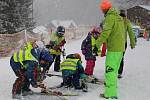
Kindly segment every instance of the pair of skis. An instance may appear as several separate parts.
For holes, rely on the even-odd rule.
[[[89,83],[102,85],[104,84],[104,80],[101,80],[97,78],[91,78],[93,79],[89,79],[91,80],[86,82]],[[62,75],[54,74],[48,73],[47,76],[52,77],[52,76],[56,76],[62,78]]]
[[[51,89],[47,89],[43,92],[35,92],[32,94],[37,95],[42,95],[51,96],[55,96],[59,98],[61,100],[68,100],[67,97],[68,96],[79,96],[79,94],[75,93],[63,93],[59,91],[55,90],[52,91]]]

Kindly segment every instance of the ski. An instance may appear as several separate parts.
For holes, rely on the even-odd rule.
[[[55,74],[47,73],[46,75],[50,77],[54,76],[61,77],[62,79],[62,75]]]
[[[87,81],[85,82],[89,83],[102,85],[104,84],[104,80],[101,80],[97,78],[93,77],[88,77]]]
[[[42,95],[51,96],[55,96],[59,98],[61,100],[69,100],[65,97],[63,97],[65,96],[61,94],[61,95],[56,94],[48,92],[47,93],[35,92],[34,91],[34,95]]]
[[[63,88],[62,87],[64,86],[62,84],[55,86],[47,88],[52,90],[53,89]]]
[[[104,81],[98,80],[99,81],[92,80],[91,82],[87,82],[89,83],[101,85],[104,85]]]
[[[34,92],[35,95],[40,95],[51,96],[55,96],[59,98],[61,100],[68,100],[67,97],[68,96],[79,96],[79,94],[75,93],[63,93],[59,91],[52,91],[47,89],[46,92]]]
[[[73,93],[63,93],[59,91],[55,91],[51,92],[45,92],[47,93],[39,92],[35,92],[32,94],[41,95],[54,96],[63,96],[61,97],[66,96],[79,96],[79,94]]]

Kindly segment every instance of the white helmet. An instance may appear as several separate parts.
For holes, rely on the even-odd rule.
[[[41,41],[37,41],[35,42],[39,49],[40,48],[42,49],[45,48],[44,43]]]

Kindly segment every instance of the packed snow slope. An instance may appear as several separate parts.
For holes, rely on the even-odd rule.
[[[138,41],[135,49],[131,50],[128,42],[128,47],[125,56],[125,63],[123,77],[122,79],[118,80],[118,94],[119,99],[117,100],[150,100],[149,98],[150,88],[150,77],[149,79],[150,73],[150,60],[149,62],[150,56],[150,41],[147,41],[142,38],[138,38]],[[16,77],[11,68],[9,64],[9,59],[11,58],[7,57],[9,58],[1,58],[0,61],[1,70],[0,71],[0,100],[12,100],[11,95],[12,86],[14,82]],[[79,90],[80,96],[76,97],[68,97],[67,96],[68,100],[104,100],[104,99],[99,97],[99,93],[103,93],[104,87],[103,85],[98,85],[88,84],[89,86],[89,92],[87,93],[83,93]],[[83,37],[82,39],[74,40],[67,42],[66,47],[66,52],[67,54],[72,53],[79,53],[81,54],[80,48]],[[96,63],[94,74],[96,76],[100,79],[104,79],[104,65],[105,57],[101,58],[102,57],[98,57]],[[44,83],[48,86],[53,86],[59,84],[63,80],[57,77],[50,77],[52,78],[47,78]],[[24,98],[24,100],[60,100],[60,98],[55,98],[57,97],[52,98],[47,96],[33,96],[27,99]],[[83,55],[82,58],[83,64],[85,67],[85,61]],[[54,72],[53,72],[53,68],[52,66],[49,72],[51,73],[56,73]],[[35,89],[33,90],[38,91],[41,89],[37,88],[39,89]],[[60,74],[62,73],[58,73],[56,74]]]

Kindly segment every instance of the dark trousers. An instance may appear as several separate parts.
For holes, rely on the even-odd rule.
[[[120,65],[118,72],[119,75],[120,73],[120,76],[123,72],[124,62],[124,57],[127,46],[127,43],[125,43],[125,52],[124,50],[123,55]]]
[[[78,71],[73,74],[68,76],[64,76],[63,78],[63,82],[64,86],[68,86],[68,87],[73,85],[75,89],[76,89],[80,88],[80,83],[79,78],[80,80],[80,75]]]
[[[49,64],[48,71],[49,69],[52,64],[54,61],[54,71],[59,72],[60,68],[60,64],[61,60],[60,59],[61,55],[57,55],[53,54],[52,57],[53,55],[53,62],[51,62]]]
[[[14,72],[17,77],[13,85],[12,91],[12,95],[20,94],[20,93],[24,91],[28,91],[29,89],[30,84],[28,80],[25,75],[25,71],[21,69],[21,65],[22,66],[19,62],[14,62],[13,57],[10,59],[10,64]]]

